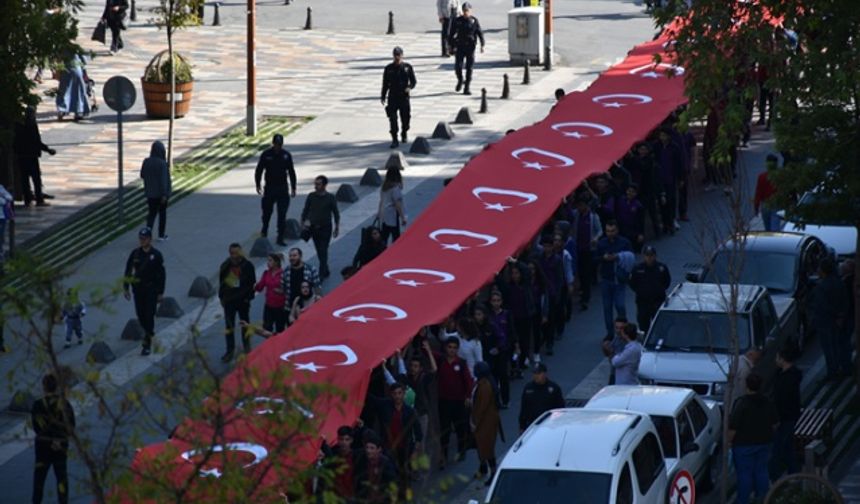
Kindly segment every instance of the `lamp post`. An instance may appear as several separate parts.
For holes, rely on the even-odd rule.
[[[246,121],[246,135],[251,136],[255,136],[257,131],[256,100],[255,45],[255,0],[248,0],[247,15],[247,98]]]
[[[552,0],[544,0],[545,16],[545,70],[552,70],[553,48],[553,34],[552,11]]]

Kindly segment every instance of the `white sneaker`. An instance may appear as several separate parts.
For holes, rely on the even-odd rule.
[[[541,360],[540,354],[534,354],[534,363],[536,364],[540,364]]]
[[[164,242],[169,240],[169,236],[165,235],[158,238],[159,243],[160,242]]]
[[[673,226],[676,231],[680,230],[681,228],[681,227],[678,221],[676,220],[673,221]]]

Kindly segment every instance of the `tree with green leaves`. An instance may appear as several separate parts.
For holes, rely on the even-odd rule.
[[[2,174],[2,180],[12,193],[14,186],[14,154],[11,149],[15,122],[22,119],[26,106],[39,104],[40,98],[35,92],[36,84],[27,72],[34,68],[47,66],[61,55],[68,53],[79,53],[82,49],[75,43],[78,33],[77,22],[74,16],[80,11],[83,5],[83,0],[19,0],[0,2],[0,55],[0,91],[0,147],[3,153],[1,163],[6,166]]]
[[[164,29],[167,37],[168,51],[168,59],[170,66],[170,112],[168,138],[168,153],[167,157],[168,165],[172,167],[173,157],[174,124],[175,120],[176,58],[174,51],[173,36],[177,30],[190,26],[197,25],[202,21],[198,18],[199,7],[203,4],[203,0],[160,0],[159,5],[152,10],[155,15],[154,23]]]
[[[685,2],[676,1],[654,11],[656,23],[665,26],[674,33],[670,50],[676,63],[685,68],[685,87],[690,106],[682,118],[689,123],[707,117],[714,135],[706,149],[706,161],[717,168],[729,164],[740,140],[748,130],[754,104],[762,88],[774,92],[775,106],[771,119],[778,149],[784,156],[784,167],[769,175],[777,190],[774,200],[790,221],[823,224],[841,223],[860,230],[860,121],[860,14],[855,0],[757,0],[751,1],[695,0],[689,8]],[[860,263],[856,263],[853,290],[856,307],[860,295]],[[854,333],[855,348],[860,348],[860,311],[855,310]],[[799,206],[798,197],[811,192],[817,194]],[[855,378],[860,382],[860,357],[855,362]],[[840,329],[846,331],[853,325],[846,319]]]

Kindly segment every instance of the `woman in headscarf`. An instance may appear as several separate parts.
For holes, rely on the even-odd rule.
[[[479,479],[485,477],[489,468],[489,478],[485,481],[486,486],[490,484],[496,469],[495,445],[500,426],[500,419],[498,407],[499,395],[498,388],[492,375],[489,364],[485,362],[477,362],[474,368],[474,374],[476,381],[472,394],[472,406],[470,424],[474,437],[480,465],[475,477]]]
[[[159,141],[154,141],[151,146],[150,156],[144,160],[139,174],[144,183],[144,190],[147,201],[148,211],[146,222],[148,228],[152,229],[157,214],[159,218],[158,236],[161,242],[168,238],[166,234],[166,217],[168,201],[171,194],[172,186],[169,168],[166,158],[166,150],[164,144]]]
[[[78,53],[70,52],[64,60],[64,68],[61,75],[58,93],[56,99],[56,103],[58,114],[58,119],[62,120],[65,115],[72,113],[76,122],[89,114],[90,110],[86,89],[86,83],[84,78],[83,69],[86,64],[84,57]]]

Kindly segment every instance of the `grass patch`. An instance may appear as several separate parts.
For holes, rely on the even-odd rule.
[[[138,182],[125,187],[123,205],[124,223],[117,222],[118,204],[116,191],[112,191],[99,201],[88,206],[24,243],[16,252],[38,257],[45,266],[57,268],[65,267],[86,256],[131,229],[138,227],[144,222],[147,210],[142,183]],[[259,125],[257,134],[253,137],[245,135],[244,120],[223,133],[210,139],[174,160],[172,171],[173,192],[170,201],[172,205],[247,160],[256,156],[269,145],[273,134],[278,133],[288,136],[312,119],[311,117],[290,117],[275,116],[264,118]],[[12,279],[15,285],[22,279]]]

